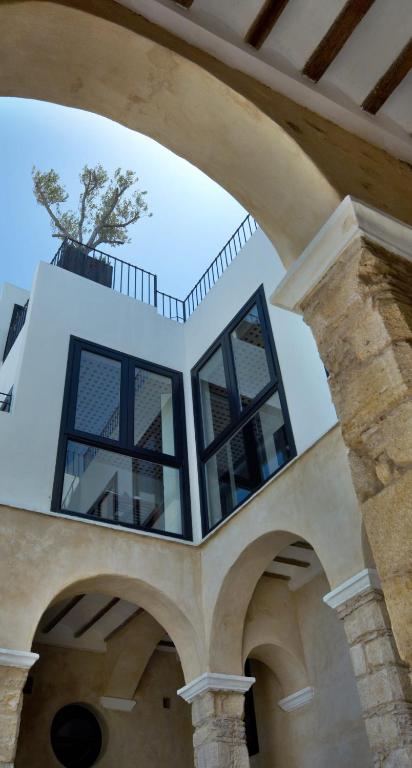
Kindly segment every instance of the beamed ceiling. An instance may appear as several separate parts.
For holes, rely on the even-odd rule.
[[[212,53],[219,58],[328,118],[403,157],[411,149],[412,119],[412,0],[120,0],[124,4],[197,46]]]

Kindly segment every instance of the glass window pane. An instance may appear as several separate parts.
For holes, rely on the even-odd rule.
[[[243,432],[241,430],[207,461],[205,466],[206,472],[206,481],[208,508],[209,526],[213,526],[232,512],[234,508],[247,498],[253,490],[254,485],[251,479],[248,466]]]
[[[284,426],[284,420],[278,393],[276,393],[265,403],[251,421],[253,428],[258,457],[258,462],[262,480],[265,480],[272,475],[287,461],[289,454]]]
[[[242,408],[246,408],[270,381],[270,374],[261,323],[257,304],[246,314],[231,334],[231,339],[235,363],[240,401]]]
[[[199,381],[204,439],[205,446],[209,445],[223,430],[230,423],[231,417],[229,405],[228,390],[224,368],[222,351],[220,347],[209,359],[199,371]]]
[[[173,403],[172,382],[171,378],[136,367],[134,385],[134,441],[136,446],[147,449],[171,455],[175,454],[174,434]]]
[[[180,474],[179,470],[106,450],[85,445],[72,441],[68,441],[62,499],[62,509],[100,519],[109,520],[151,530],[182,534],[183,530],[180,494]]]
[[[83,350],[81,354],[75,421],[75,429],[81,431],[115,440],[119,440],[120,391],[121,371],[121,363],[110,358]]]
[[[279,397],[276,392],[246,424],[243,428],[222,446],[205,464],[206,486],[209,527],[212,527],[229,514],[244,501],[266,480],[288,461],[290,454]]]

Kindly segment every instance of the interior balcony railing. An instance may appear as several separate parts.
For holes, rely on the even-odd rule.
[[[158,312],[165,317],[178,322],[185,322],[199,305],[224,272],[257,229],[259,225],[249,213],[242,222],[192,289],[184,299],[173,296],[158,289],[158,279],[156,274],[106,253],[70,239],[64,239],[51,263],[101,284],[123,294],[141,301],[157,308]]]

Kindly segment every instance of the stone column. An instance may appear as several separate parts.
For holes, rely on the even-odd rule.
[[[349,459],[354,485],[361,507],[368,538],[378,570],[400,655],[411,667],[412,663],[412,280],[412,229],[397,220],[346,197],[275,291],[272,300],[274,304],[302,314],[314,333],[322,359],[329,373],[329,381],[344,440],[349,450]]]
[[[6,649],[0,649],[0,768],[13,768],[18,736],[23,696],[22,694],[29,670],[39,657],[37,654]]]
[[[193,743],[194,741],[195,768],[249,768],[249,759],[246,743],[243,715],[244,707],[244,694],[256,680],[252,677],[248,677],[210,673],[205,673],[178,691],[179,695],[192,705],[192,719],[194,730]]]
[[[392,632],[390,621],[376,571],[365,569],[326,595],[323,601],[336,610],[343,623],[348,642],[366,728],[374,760],[374,768],[409,768],[412,764],[412,693],[407,664],[401,661]]]

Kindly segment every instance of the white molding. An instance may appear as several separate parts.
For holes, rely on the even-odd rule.
[[[379,577],[375,569],[364,569],[345,581],[323,597],[323,601],[330,607],[335,609],[365,591],[371,588],[377,589],[381,589]]]
[[[0,666],[12,667],[16,668],[29,670],[37,661],[39,658],[39,654],[26,651],[21,651],[3,648],[0,648]]]
[[[186,702],[190,703],[198,696],[211,691],[223,691],[245,693],[252,686],[255,681],[255,677],[249,677],[216,673],[210,672],[206,672],[177,691],[178,695],[182,697]]]
[[[293,711],[302,707],[308,704],[313,700],[315,691],[313,687],[306,687],[278,701],[278,706],[283,710],[287,712]]]
[[[136,700],[132,700],[123,698],[113,697],[101,697],[100,702],[101,706],[106,709],[111,710],[126,712],[130,713],[134,708],[136,704]]]
[[[347,195],[332,215],[305,249],[276,288],[270,299],[271,303],[279,307],[301,313],[301,303],[338,259],[341,253],[357,238],[363,237],[407,259],[412,262],[412,227],[372,207],[366,205]]]

